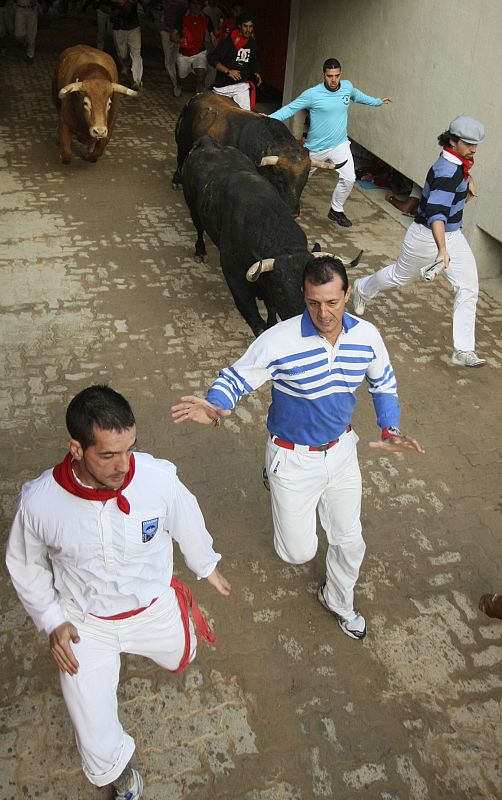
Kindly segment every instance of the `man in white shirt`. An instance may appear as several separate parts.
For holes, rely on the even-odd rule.
[[[59,668],[63,694],[73,725],[85,775],[95,786],[113,785],[116,800],[139,800],[144,782],[138,772],[129,765],[136,745],[118,720],[116,690],[119,676],[121,651],[146,656],[171,672],[181,672],[196,655],[196,635],[187,609],[190,604],[199,635],[211,642],[215,639],[192,598],[189,588],[173,577],[173,539],[177,541],[188,567],[200,578],[206,578],[221,595],[228,596],[231,587],[215,566],[222,556],[215,552],[196,499],[177,478],[175,465],[143,453],[132,453],[137,439],[134,415],[127,400],[107,386],[91,386],[75,396],[67,408],[66,421],[70,435],[69,450],[63,462],[22,487],[7,549],[7,565],[20,600],[40,631],[47,633],[51,652]]]
[[[303,270],[303,290],[306,308],[303,314],[280,322],[262,333],[234,364],[220,372],[204,399],[191,395],[182,397],[180,402],[171,408],[175,423],[190,421],[218,426],[244,396],[250,394],[268,381],[272,382],[272,401],[268,411],[265,471],[271,495],[274,547],[278,556],[287,563],[303,564],[313,559],[318,548],[317,511],[328,540],[325,581],[318,588],[319,603],[336,617],[341,630],[351,638],[361,640],[366,636],[367,629],[365,617],[354,608],[354,590],[366,549],[360,519],[362,487],[356,448],[358,438],[351,425],[357,390],[365,380],[372,397],[378,424],[382,431],[381,441],[369,444],[385,451],[424,451],[416,440],[402,435],[399,429],[400,411],[395,377],[386,348],[376,327],[347,313],[345,308],[351,294],[346,271],[341,261],[329,254],[313,254]]]

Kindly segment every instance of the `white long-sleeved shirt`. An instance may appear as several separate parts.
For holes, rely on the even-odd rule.
[[[178,479],[174,464],[143,453],[135,453],[136,469],[133,479],[123,492],[132,507],[128,516],[119,509],[115,497],[105,502],[82,499],[69,493],[56,482],[50,469],[22,487],[7,547],[7,566],[21,602],[39,630],[49,633],[66,620],[62,600],[72,601],[80,611],[100,616],[110,616],[146,606],[169,587],[173,571],[173,540],[177,541],[189,568],[200,578],[209,576],[222,556],[213,550],[212,541],[196,499]]]
[[[266,331],[255,340],[241,358],[230,367],[221,371],[207,393],[207,401],[225,409],[232,409],[245,394],[249,394],[268,381],[272,380],[272,401],[268,413],[267,426],[270,434],[297,444],[318,446],[338,438],[350,423],[356,400],[356,392],[365,378],[374,404],[378,425],[382,428],[399,425],[400,413],[395,376],[383,341],[376,327],[367,321],[344,312],[341,335],[333,346],[316,331],[307,309],[303,314],[281,322]]]

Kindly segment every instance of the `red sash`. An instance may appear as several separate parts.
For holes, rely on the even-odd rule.
[[[216,643],[216,637],[210,628],[208,623],[202,614],[193,596],[189,587],[177,578],[173,576],[171,582],[171,586],[175,592],[180,609],[183,628],[185,635],[185,642],[184,651],[177,670],[169,670],[174,674],[178,674],[184,671],[190,663],[190,656],[191,644],[189,622],[189,607],[191,610],[196,631],[197,639],[203,639],[210,643]],[[113,621],[127,619],[141,613],[155,603],[158,598],[154,598],[147,607],[142,607],[133,611],[120,613],[115,615],[105,617],[99,616],[100,619]]]
[[[192,615],[196,630],[197,639],[203,639],[210,643],[216,643],[216,637],[200,610],[192,595],[191,591],[187,585],[183,583],[177,578],[173,576],[171,582],[171,586],[174,590],[176,594],[180,608],[183,626],[185,633],[185,646],[183,655],[180,664],[176,670],[172,670],[173,674],[178,674],[184,671],[188,667],[190,655],[189,606],[192,612]]]

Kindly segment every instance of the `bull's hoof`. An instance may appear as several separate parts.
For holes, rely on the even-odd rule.
[[[204,263],[204,260],[205,256],[203,255],[195,254],[195,261],[198,263]]]
[[[258,338],[261,334],[265,332],[266,328],[265,326],[259,328],[253,329],[253,333],[256,338]]]
[[[175,190],[179,190],[180,186],[180,183],[173,180],[172,183],[172,189]]]
[[[71,158],[67,158],[61,157],[61,163],[65,165],[69,165],[71,162]]]
[[[88,153],[86,153],[85,155],[84,153],[83,159],[90,163],[96,163],[98,159],[98,157],[92,154]]]

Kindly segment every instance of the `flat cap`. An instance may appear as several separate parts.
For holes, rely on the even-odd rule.
[[[475,144],[481,143],[485,137],[485,133],[484,124],[469,116],[462,115],[455,118],[449,125],[449,133],[468,143]]]

